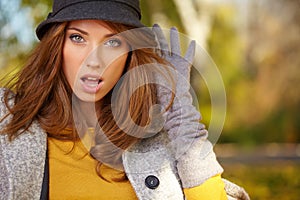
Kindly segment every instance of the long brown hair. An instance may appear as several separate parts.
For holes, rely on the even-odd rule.
[[[47,132],[48,136],[63,140],[71,140],[76,141],[78,137],[72,111],[72,90],[67,81],[63,73],[62,66],[62,51],[64,43],[65,33],[67,22],[52,25],[35,49],[29,58],[23,69],[8,83],[6,87],[15,92],[14,101],[14,105],[9,108],[10,95],[8,90],[5,95],[5,102],[9,110],[9,114],[12,118],[6,126],[0,133],[5,134],[12,140],[28,129],[33,121],[37,120],[42,128]],[[112,111],[111,102],[112,92],[109,92],[100,102],[95,103],[98,118],[99,126],[111,143],[121,149],[126,149],[135,143],[144,136],[145,132],[140,132],[133,136],[120,128],[116,122],[115,117]],[[157,87],[153,84],[145,84],[137,89],[130,97],[128,103],[121,104],[119,112],[123,116],[119,116],[125,124],[129,116],[135,124],[139,126],[144,127],[150,123],[150,115],[149,111],[151,106],[157,103]],[[133,49],[129,54],[126,65],[126,71],[130,70],[138,66],[153,63],[168,64],[155,52],[156,42],[152,34],[142,29],[125,34],[125,38]],[[103,154],[103,136],[100,132],[96,130],[95,145],[91,150],[91,154],[100,161]],[[107,25],[113,30],[119,33],[134,28],[119,24],[107,22]],[[153,79],[153,74],[142,68],[139,71],[141,79]],[[72,134],[62,134],[62,130],[71,124],[73,128]],[[122,87],[113,89],[125,90],[131,87],[132,82],[122,84]],[[128,107],[129,113],[123,113],[124,107]],[[147,48],[137,48],[143,46]]]
[[[34,120],[38,120],[42,128],[48,133],[59,133],[66,127],[71,120],[72,115],[71,111],[70,94],[72,93],[70,88],[61,69],[62,65],[62,50],[64,42],[64,34],[67,23],[53,25],[33,51],[27,62],[20,72],[19,72],[7,83],[6,87],[15,92],[14,99],[14,103],[13,107],[8,106],[10,100],[9,95],[10,91],[5,92],[5,103],[12,117],[6,127],[0,132],[7,134],[11,140],[26,131]]]

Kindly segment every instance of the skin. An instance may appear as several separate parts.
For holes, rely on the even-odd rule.
[[[120,78],[124,70],[127,57],[128,56],[129,46],[123,38],[114,32],[101,20],[79,20],[70,22],[66,30],[65,42],[63,49],[63,71],[74,93],[81,101],[91,103],[101,100],[114,86]]]

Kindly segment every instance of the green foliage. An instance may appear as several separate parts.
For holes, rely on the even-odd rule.
[[[298,56],[300,52],[299,21],[300,17],[299,12],[294,11],[295,5],[295,1],[286,1],[282,8],[283,1],[277,2],[270,6],[255,1],[250,3],[247,11],[251,14],[249,18],[244,20],[243,31],[239,26],[242,24],[238,22],[237,10],[226,6],[222,6],[215,12],[211,34],[208,42],[210,54],[219,68],[222,74],[226,89],[228,105],[228,109],[226,121],[223,133],[220,138],[220,142],[236,142],[242,144],[250,144],[254,145],[266,142],[300,142],[300,129],[299,124],[300,114],[299,110],[300,106],[300,95],[299,91],[300,80],[299,76],[300,72],[300,60]],[[282,17],[278,16],[278,12],[285,13]]]
[[[233,8],[229,6],[223,6],[218,8],[214,14],[211,33],[208,40],[209,52],[214,61],[220,70],[224,78],[225,84],[229,88],[237,82],[241,78],[240,75],[242,74],[241,67],[243,60],[242,56],[244,51],[242,41],[238,32],[237,25],[234,20],[237,16],[237,11]]]
[[[284,163],[271,163],[245,164],[239,164],[233,163],[229,164],[224,163],[224,167],[225,171],[223,177],[228,179],[245,188],[245,190],[249,193],[251,200],[262,200],[266,199],[279,200],[298,200],[300,195],[300,172],[299,163],[282,162]]]
[[[51,10],[52,2],[54,1],[50,0],[22,0],[22,6],[23,8],[27,8],[31,9],[31,15],[34,21],[35,26],[36,25],[42,21],[47,17],[47,15]]]
[[[160,1],[162,2],[163,12],[172,23],[172,27],[173,26],[177,27],[180,32],[183,32],[183,28],[181,20],[179,14],[178,14],[176,6],[173,1]]]
[[[139,2],[142,4],[140,4],[142,13],[143,13],[142,18],[141,20],[144,25],[145,23],[145,25],[150,27],[152,24],[151,17],[151,13],[149,8],[148,10],[148,1],[144,0]]]
[[[167,20],[168,24],[171,24],[171,26],[176,26],[180,32],[184,32],[180,16],[179,15],[176,6],[172,0],[167,0],[163,1],[159,0],[144,0],[140,1],[141,5],[142,17],[142,21],[145,25],[150,27],[155,23],[164,23],[161,21],[157,21],[154,19],[156,15],[159,15],[164,16],[164,19]]]

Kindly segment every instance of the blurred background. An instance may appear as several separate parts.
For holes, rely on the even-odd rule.
[[[167,0],[141,0],[141,4],[143,15],[142,21],[149,26],[156,22],[166,29],[175,26],[183,33],[196,40],[198,44],[206,50],[213,60],[221,73],[225,85],[227,100],[227,107],[226,118],[223,130],[215,146],[215,150],[219,160],[225,169],[223,176],[243,186],[249,193],[252,199],[294,200],[299,199],[300,193],[300,61],[300,0]],[[46,17],[51,8],[51,0],[0,0],[0,75],[2,79],[1,86],[5,83],[6,73],[17,71],[23,64],[30,51],[38,41],[34,33],[36,25]],[[192,84],[197,94],[204,123],[209,124],[211,106],[209,97],[201,79],[197,76],[192,74]]]

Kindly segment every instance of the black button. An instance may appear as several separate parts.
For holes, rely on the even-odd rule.
[[[145,181],[145,185],[149,188],[151,189],[155,189],[157,188],[159,184],[159,180],[156,176],[152,175],[148,175],[150,176],[146,177]]]

